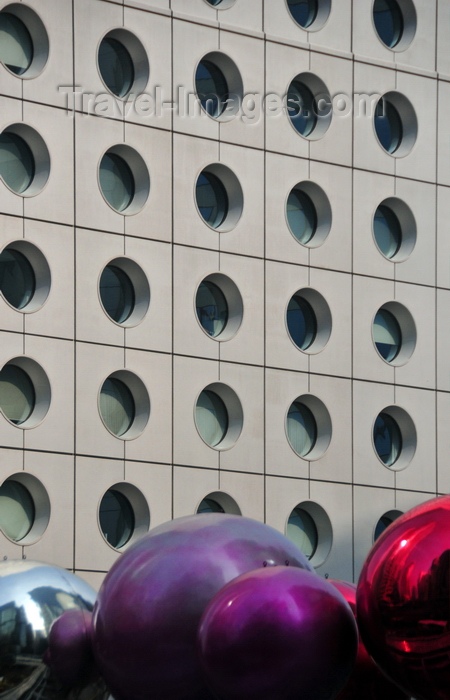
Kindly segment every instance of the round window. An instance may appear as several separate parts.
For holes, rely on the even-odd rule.
[[[331,122],[332,114],[332,102],[328,91],[324,83],[316,76],[310,73],[302,73],[295,77],[288,87],[286,107],[288,116],[292,125],[299,134],[305,138],[312,140],[321,138],[327,130]]]
[[[228,231],[234,228],[239,221],[243,208],[243,195],[241,186],[237,178],[229,168],[218,163],[209,166],[200,173],[195,184],[195,200],[198,212],[205,223],[211,228],[220,232]]]
[[[7,537],[16,542],[23,540],[28,534],[32,528],[35,520],[35,507],[33,499],[27,488],[22,484],[12,479],[7,479],[0,487],[0,529]]]
[[[98,68],[102,81],[110,92],[120,98],[125,98],[133,91],[137,94],[142,93],[148,81],[149,73],[149,65],[145,49],[136,36],[124,29],[115,29],[107,34],[100,43],[97,56]]]
[[[33,383],[27,373],[19,367],[13,364],[6,364],[0,372],[0,408],[7,419],[12,423],[16,425],[20,425],[26,422],[31,415],[35,407],[36,397]]]
[[[404,364],[411,356],[415,348],[416,340],[416,330],[413,318],[407,309],[402,305],[397,302],[389,302],[378,309],[373,321],[372,330],[372,336],[375,347],[380,356],[387,362],[396,366]]]
[[[373,233],[375,242],[381,254],[389,260],[396,262],[401,262],[407,259],[413,250],[416,242],[416,224],[414,216],[408,206],[402,200],[392,197],[382,201],[376,209],[373,220]]]
[[[374,536],[374,541],[399,517],[404,513],[398,510],[391,510],[383,515],[378,521],[375,527]]]
[[[107,203],[117,212],[124,214],[134,214],[141,210],[148,198],[150,187],[150,180],[148,170],[142,158],[135,150],[121,143],[108,150],[101,159],[99,166],[98,179],[100,189]]]
[[[408,154],[412,149],[416,140],[418,128],[416,115],[413,107],[409,100],[402,94],[395,92],[390,92],[381,97],[375,108],[374,117],[374,127],[377,138],[381,146],[387,153],[396,157],[402,157]]]
[[[0,291],[6,302],[16,309],[25,312],[31,312],[41,307],[45,302],[50,290],[50,269],[44,256],[34,245],[22,239],[10,244],[0,252]]]
[[[316,551],[318,543],[318,533],[316,525],[310,514],[297,506],[291,513],[288,520],[286,532],[287,537],[294,542],[308,559],[312,558]]]
[[[377,35],[384,45],[391,49],[399,51],[404,50],[411,42],[414,37],[417,22],[415,9],[412,0],[374,0],[373,7],[373,21]]]
[[[0,61],[12,74],[25,78],[34,78],[42,71],[47,61],[49,49],[48,38],[44,25],[37,14],[27,6],[17,2],[5,6],[0,13]]]
[[[197,66],[194,79],[196,92],[202,108],[209,116],[220,121],[227,121],[236,116],[243,98],[243,85],[239,70],[236,65],[226,54],[219,52],[210,52],[201,59]]]
[[[330,230],[332,217],[330,203],[324,191],[317,185],[310,181],[303,181],[294,186],[288,196],[286,203],[286,218],[289,229],[298,242],[308,247],[316,247],[321,245],[325,240]]]
[[[289,335],[296,346],[304,352],[317,352],[323,349],[327,343],[331,334],[332,322],[330,310],[324,298],[316,291],[310,288],[304,288],[295,293],[290,300],[286,312],[286,322]]]
[[[317,397],[310,395],[304,395],[297,398],[291,405],[287,413],[285,425],[287,438],[291,447],[298,456],[310,460],[318,459],[325,453],[331,440],[332,429],[330,416],[326,407]]]
[[[223,9],[227,9],[233,5],[236,0],[205,0],[206,3],[221,10]]]
[[[404,468],[409,464],[413,457],[415,452],[417,441],[415,426],[409,414],[403,409],[395,405],[386,407],[379,413],[374,422],[372,432],[372,436],[373,446],[376,454],[383,465],[392,470],[400,470]]]
[[[201,501],[196,513],[223,513],[225,512],[221,505],[214,500],[210,498],[206,498]]]
[[[119,549],[125,545],[130,539],[134,531],[135,525],[134,511],[128,499],[121,492],[114,489],[111,489],[106,492],[101,501],[99,511],[99,521],[101,530],[107,542],[114,548]]]
[[[98,407],[100,415],[105,426],[115,437],[126,439],[132,439],[140,435],[147,423],[150,413],[150,403],[147,391],[142,381],[134,374],[126,370],[120,370],[107,377],[100,390],[98,400]]]
[[[216,337],[220,335],[226,326],[228,319],[228,306],[224,295],[217,285],[209,281],[203,281],[200,285],[197,291],[196,300],[196,308],[199,321],[206,333],[212,337]]]
[[[195,425],[200,436],[206,444],[210,447],[222,450],[233,446],[241,433],[243,422],[243,416],[241,404],[235,392],[228,386],[222,383],[213,383],[204,388],[197,398],[194,415]]]
[[[289,12],[294,21],[301,27],[310,31],[314,31],[322,28],[328,18],[331,7],[331,0],[286,0]]]
[[[35,130],[22,123],[9,126],[0,134],[0,177],[8,188],[17,194],[22,194],[26,196],[34,195],[42,189],[46,183],[50,172],[50,159],[48,150],[43,140]]]
[[[133,284],[127,274],[118,267],[111,265],[107,265],[103,271],[100,280],[100,295],[103,306],[107,314],[117,323],[123,323],[129,318],[134,308],[135,300],[135,296]]]

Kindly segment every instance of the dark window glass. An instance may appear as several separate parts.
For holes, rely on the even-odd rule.
[[[17,542],[21,540],[30,532],[35,520],[35,507],[34,502],[28,490],[20,483],[12,479],[9,479],[0,486],[0,530],[9,538]]]
[[[27,258],[21,253],[13,249],[7,248],[0,253],[0,290],[4,297],[14,308],[19,309],[26,307],[33,297],[35,290],[35,277],[33,269]]]
[[[15,192],[19,194],[25,191],[30,185],[34,177],[35,171],[35,165],[33,156],[31,150],[25,141],[14,133],[4,132],[0,136],[0,176],[9,187]]]
[[[213,337],[219,336],[226,326],[228,319],[228,306],[224,295],[218,286],[209,281],[205,281],[199,286],[196,297],[196,307],[197,315],[201,325],[208,334]]]
[[[299,548],[309,560],[313,557],[316,551],[318,542],[318,534],[316,525],[312,517],[303,508],[295,508],[292,512],[288,521],[286,534]]]
[[[389,311],[382,308],[376,314],[373,325],[373,338],[377,349],[380,355],[388,362],[394,360],[397,356],[401,348],[402,338],[400,326],[393,314]]]
[[[375,422],[373,433],[373,437],[375,449],[382,462],[387,466],[392,466],[397,460],[400,455],[402,447],[402,436],[398,425],[394,419],[387,413],[380,413]]]
[[[225,188],[220,179],[211,173],[203,171],[197,179],[196,188],[196,199],[198,208],[203,219],[213,228],[218,228],[224,221],[228,212],[228,197]]]
[[[317,228],[317,214],[316,209],[310,197],[304,191],[297,189],[293,189],[290,193],[287,202],[287,217],[290,230],[298,241],[303,244],[307,244],[313,237]]]
[[[208,498],[203,499],[198,508],[197,513],[224,513],[224,510],[215,500]]]
[[[5,416],[14,424],[19,425],[23,423],[29,418],[35,407],[35,393],[33,384],[28,375],[20,368],[14,365],[6,364],[0,372],[0,406]]]
[[[0,61],[10,70],[17,75],[22,75],[30,67],[33,57],[33,46],[31,37],[26,27],[21,20],[14,15],[6,12],[0,12]]]
[[[287,432],[289,441],[292,447],[297,454],[303,457],[307,456],[314,447],[317,439],[317,426],[315,418],[309,408],[296,400],[290,407],[287,418]]]
[[[124,211],[130,204],[134,196],[135,186],[133,175],[128,165],[123,158],[113,153],[106,153],[103,157],[100,166],[100,184],[103,194],[110,205],[118,212]]]
[[[380,205],[375,212],[374,221],[374,235],[377,246],[384,256],[390,259],[394,257],[398,251],[400,247],[402,239],[402,231],[400,223],[394,212],[388,207],[384,205]]]
[[[303,28],[308,28],[316,19],[318,11],[318,0],[288,0],[289,11],[296,22]]]
[[[377,136],[382,146],[388,153],[392,154],[396,152],[402,142],[403,134],[403,128],[401,119],[397,110],[389,100],[381,98],[377,104],[375,112],[375,128]]]
[[[129,93],[134,81],[134,68],[132,59],[128,51],[122,43],[113,38],[107,37],[102,40],[99,48],[98,59],[99,68],[103,81],[111,92],[119,97],[123,97]]]
[[[135,299],[134,287],[128,275],[121,269],[113,265],[108,265],[103,271],[100,280],[100,294],[102,303],[106,312],[112,319],[118,323],[123,323],[128,319],[134,309]]]
[[[119,548],[124,546],[130,539],[133,533],[135,526],[135,519],[133,510],[131,505],[127,498],[120,492],[114,489],[110,489],[103,497],[100,505],[99,514],[100,527],[105,538],[114,548]]]
[[[125,434],[131,426],[135,417],[135,405],[133,397],[128,387],[121,381],[116,378],[112,377],[106,379],[102,387],[100,395],[100,413],[106,425],[113,434],[119,437]]]
[[[315,314],[310,304],[303,298],[299,295],[294,295],[289,303],[287,311],[287,323],[290,336],[296,345],[302,350],[309,348],[314,341],[317,333],[317,322]]]
[[[317,123],[317,117],[318,111],[315,99],[312,93],[308,87],[302,83],[294,80],[289,87],[287,99],[287,106],[289,117],[294,127],[302,136],[307,137],[312,133]]]
[[[197,401],[195,418],[198,431],[205,442],[212,447],[217,446],[224,438],[228,430],[228,413],[224,403],[220,397],[215,393],[209,390],[203,390]]]
[[[375,0],[373,8],[373,14],[376,30],[383,43],[390,48],[395,47],[401,40],[404,28],[403,16],[397,1],[395,0]]]
[[[205,111],[212,117],[216,118],[221,115],[226,107],[229,92],[227,83],[225,77],[220,69],[212,62],[206,59],[201,61],[198,65],[195,78],[196,90],[202,106]]]

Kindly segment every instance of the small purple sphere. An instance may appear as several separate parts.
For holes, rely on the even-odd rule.
[[[142,700],[151,696],[152,700],[211,700],[211,695],[205,685],[197,656],[196,642],[199,623],[206,605],[223,586],[241,574],[263,566],[301,567],[311,571],[310,565],[297,546],[271,527],[247,518],[223,514],[201,514],[171,521],[153,530],[124,553],[111,568],[99,592],[94,610],[93,644],[97,665],[115,700]]]
[[[357,647],[357,628],[352,611],[340,593],[326,581],[311,572],[294,568],[278,567],[253,571],[237,578],[217,593],[205,610],[199,629],[199,651],[203,669],[211,689],[222,700],[300,700],[328,700],[334,698],[345,684],[353,668]]]
[[[49,635],[49,644],[45,658],[47,664],[55,675],[65,687],[70,688],[84,685],[91,681],[94,675],[94,661],[91,638],[92,626],[92,613],[81,609],[72,609],[64,612],[52,625]]]

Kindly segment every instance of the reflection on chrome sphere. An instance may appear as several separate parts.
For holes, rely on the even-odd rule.
[[[377,700],[408,700],[409,696],[404,693],[399,687],[386,678],[369,655],[360,636],[358,647],[356,662],[351,676],[341,693],[337,696],[337,700]],[[340,592],[346,600],[356,618],[356,585],[352,583],[329,579],[329,583],[333,584]]]
[[[375,543],[364,565],[357,588],[357,613],[360,630],[367,649],[384,672],[415,698],[426,700],[448,700],[450,684],[450,496],[445,496],[424,503],[398,518]]]
[[[83,580],[63,569],[45,564],[23,560],[0,561],[0,697],[4,700],[34,700],[40,698],[51,700],[63,697],[62,692],[43,660],[48,644],[48,638],[51,625],[64,611],[74,609],[92,610],[96,595],[95,591]],[[93,693],[82,695],[86,699],[94,697]]]

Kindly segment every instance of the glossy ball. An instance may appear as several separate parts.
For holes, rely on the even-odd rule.
[[[106,577],[99,592],[94,612],[94,629],[93,642],[97,665],[115,700],[139,700],[152,692],[152,700],[198,700],[212,698],[205,686],[196,651],[196,637],[201,616],[208,602],[226,583],[243,573],[264,566],[284,566],[287,561],[293,567],[311,568],[307,560],[294,544],[274,529],[248,518],[223,514],[201,514],[174,520],[156,528],[130,548],[117,560]]]
[[[362,638],[368,650],[382,670],[410,695],[423,700],[448,700],[450,684],[450,496],[444,496],[422,504],[396,519],[375,543],[363,567],[357,589],[357,615]]]
[[[32,697],[34,688],[48,700],[58,697],[58,691],[43,660],[48,648],[50,630],[53,622],[67,610],[75,609],[92,610],[96,596],[95,591],[80,578],[56,566],[25,560],[7,560],[0,562],[0,609],[1,613],[0,636],[0,695],[10,693],[16,700]],[[90,694],[85,693],[86,700]]]
[[[49,635],[49,645],[45,660],[47,664],[55,675],[65,687],[69,688],[85,685],[94,678],[94,661],[91,638],[92,624],[92,613],[84,610],[74,609],[65,612],[52,624]]]
[[[380,700],[406,700],[410,698],[399,687],[387,679],[377,666],[368,653],[360,636],[358,646],[356,662],[352,673],[345,687],[338,696],[337,700]],[[346,600],[356,618],[356,585],[352,583],[329,579],[330,583],[337,588]]]
[[[334,698],[347,681],[354,664],[357,647],[357,631],[354,616],[340,593],[329,583],[315,574],[301,569],[279,567],[256,570],[238,577],[217,593],[206,609],[199,628],[199,646],[203,669],[210,685],[217,697],[223,700],[296,700],[303,698],[310,700],[324,700]]]

